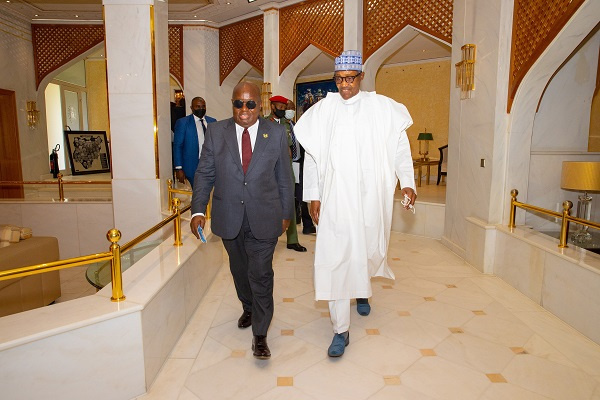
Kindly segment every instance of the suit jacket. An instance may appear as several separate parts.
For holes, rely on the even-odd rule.
[[[193,177],[198,165],[198,157],[200,150],[196,125],[193,114],[182,118],[178,119],[175,124],[173,147],[173,166],[181,166],[186,177]],[[213,117],[204,116],[207,125],[216,121]]]
[[[231,118],[208,125],[199,165],[194,178],[192,205],[192,214],[205,213],[211,191],[214,186],[211,214],[212,219],[211,228],[212,232],[225,239],[234,239],[240,231],[245,211],[253,236],[258,239],[276,238],[282,234],[282,219],[291,219],[294,215],[294,184],[290,172],[290,160],[287,142],[287,134],[282,126],[260,118],[257,136],[250,164],[245,175],[242,168],[234,120]]]

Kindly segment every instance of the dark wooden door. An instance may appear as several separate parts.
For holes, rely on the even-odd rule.
[[[22,181],[22,174],[17,116],[16,97],[14,91],[0,89],[0,181]],[[0,198],[23,198],[23,186],[6,186],[2,185],[0,188]]]

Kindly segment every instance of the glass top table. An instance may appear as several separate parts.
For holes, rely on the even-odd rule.
[[[111,260],[89,264],[89,265],[86,271],[86,278],[88,282],[99,290],[111,283],[112,278],[111,273]],[[124,254],[121,254],[121,267],[123,273],[126,270],[160,244],[163,240],[155,240],[153,241],[140,243],[133,247]]]

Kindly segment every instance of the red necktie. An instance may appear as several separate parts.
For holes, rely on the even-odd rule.
[[[250,138],[248,130],[244,129],[242,136],[242,165],[244,173],[246,173],[251,160],[252,154],[252,150]]]

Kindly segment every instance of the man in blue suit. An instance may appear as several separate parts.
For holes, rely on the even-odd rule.
[[[173,147],[173,162],[176,170],[175,174],[176,178],[179,182],[184,183],[186,178],[193,187],[194,174],[197,168],[201,150],[204,142],[207,123],[211,123],[217,120],[206,115],[206,103],[204,99],[200,97],[196,97],[192,99],[191,106],[192,114],[186,117],[178,119],[175,125]]]
[[[196,172],[192,201],[192,219],[190,225],[193,233],[198,237],[198,226],[205,227],[205,215],[211,192],[214,188],[211,212],[211,229],[214,234],[221,237],[228,256],[237,294],[244,310],[238,321],[238,327],[243,329],[252,326],[253,338],[252,348],[254,357],[267,360],[271,355],[267,342],[267,333],[274,312],[273,290],[274,274],[272,264],[274,251],[279,237],[288,227],[294,215],[294,185],[291,172],[287,132],[283,126],[259,117],[261,106],[261,91],[254,83],[242,82],[235,87],[232,96],[233,118],[209,125],[198,168]]]

